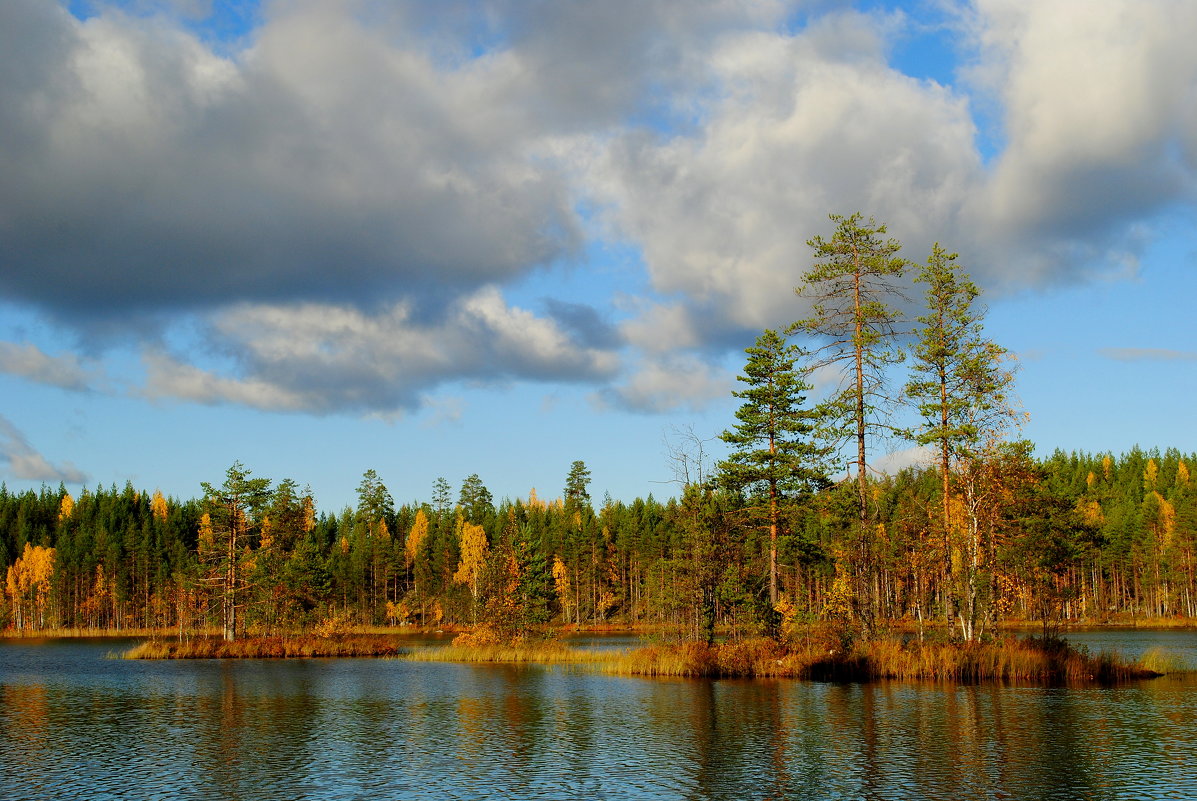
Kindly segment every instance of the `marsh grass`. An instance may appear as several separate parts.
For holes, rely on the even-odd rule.
[[[1137,665],[1141,668],[1165,675],[1188,673],[1194,672],[1192,665],[1181,655],[1167,649],[1159,647],[1154,647],[1146,651],[1138,658]]]
[[[85,638],[143,638],[174,636],[177,629],[109,628],[77,627],[62,627],[31,630],[21,630],[11,629],[0,632],[0,639],[18,639]]]
[[[157,640],[144,642],[120,655],[126,659],[247,659],[395,656],[401,651],[394,638],[381,636],[351,635],[342,637],[297,636],[248,637],[232,641],[208,637],[185,640]]]
[[[964,681],[1017,680],[1052,682],[1112,682],[1158,675],[1149,665],[1129,663],[1111,654],[1092,656],[1061,641],[1010,638],[990,643],[963,644],[928,643],[890,638],[861,643],[844,650],[822,648],[814,645],[787,648],[769,639],[752,640],[709,647],[701,643],[685,643],[675,646],[653,646],[632,651],[615,660],[607,668],[609,672],[631,675],[693,677],[785,677],[826,680],[919,679]]]
[[[610,653],[571,648],[552,642],[531,643],[502,645],[498,644],[470,645],[462,644],[414,649],[401,657],[411,661],[468,663],[539,664],[543,665],[560,664],[601,664],[611,660]]]

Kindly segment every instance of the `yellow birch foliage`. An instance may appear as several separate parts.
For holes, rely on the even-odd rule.
[[[398,623],[407,621],[411,616],[411,610],[404,601],[395,602],[387,600],[386,605],[386,615],[389,623],[393,625]]]
[[[32,602],[39,613],[44,610],[50,591],[56,553],[55,549],[26,543],[22,554],[8,568],[6,575],[6,590],[13,604],[19,606],[26,602]]]
[[[209,553],[215,549],[215,541],[210,514],[205,512],[201,517],[198,535],[198,553],[202,559],[204,555]]]
[[[1102,463],[1102,467],[1104,479],[1108,482],[1112,480],[1112,469],[1113,461],[1111,456],[1107,454],[1107,455],[1103,457]]]
[[[268,516],[264,516],[260,526],[260,536],[259,547],[263,550],[270,550],[274,543],[274,539],[272,530],[273,526],[272,522]]]
[[[1076,510],[1088,526],[1099,527],[1104,524],[1105,520],[1103,511],[1097,500],[1083,498],[1078,501]]]
[[[309,495],[305,495],[303,499],[303,532],[309,533],[315,528],[315,506],[313,498]]]
[[[422,508],[417,511],[414,522],[405,542],[405,553],[408,564],[414,564],[428,531],[429,522]]]
[[[151,500],[151,510],[154,518],[162,522],[166,521],[168,513],[167,503],[163,495],[159,489],[156,489]]]
[[[1156,490],[1148,494],[1148,500],[1154,500],[1157,511],[1153,523],[1157,527],[1158,535],[1163,546],[1167,547],[1170,543],[1176,527],[1176,515],[1174,506]],[[1146,505],[1150,513],[1150,503]]]
[[[555,556],[552,568],[552,573],[554,580],[555,588],[559,598],[565,603],[565,599],[570,598],[571,585],[568,568],[563,561],[560,556]]]
[[[529,509],[543,510],[547,508],[547,503],[539,499],[535,488],[534,487],[530,489],[527,505]]]
[[[60,508],[58,517],[59,523],[63,520],[71,517],[75,504],[73,498],[69,493],[65,493],[62,498],[60,504]]]
[[[1150,491],[1155,489],[1159,470],[1158,466],[1154,459],[1149,459],[1146,467],[1144,471],[1144,488]]]
[[[1176,477],[1176,482],[1177,486],[1182,487],[1187,486],[1190,476],[1187,466],[1183,460],[1179,460]]]
[[[485,530],[482,526],[463,521],[459,515],[460,548],[461,558],[458,568],[453,578],[458,583],[468,584],[476,596],[477,578],[485,562],[488,546]]]

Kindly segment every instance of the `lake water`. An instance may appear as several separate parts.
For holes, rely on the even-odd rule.
[[[126,641],[0,641],[0,799],[463,799],[1153,799],[1197,797],[1197,679],[1167,678],[1110,688],[1060,688],[896,682],[840,684],[797,681],[655,680],[605,676],[567,668],[472,666],[363,659],[341,660],[140,662],[106,659]],[[1074,638],[1129,654],[1157,645],[1197,657],[1197,634],[1189,632],[1094,632]]]

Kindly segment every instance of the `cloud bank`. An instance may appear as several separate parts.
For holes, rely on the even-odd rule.
[[[465,382],[573,382],[591,385],[601,406],[661,412],[700,405],[729,382],[716,365],[767,327],[782,327],[804,313],[792,292],[809,260],[808,238],[830,232],[826,214],[859,211],[885,222],[917,260],[939,239],[992,291],[1017,291],[1132,269],[1163,214],[1192,207],[1197,180],[1197,57],[1187,33],[1197,28],[1197,7],[1184,0],[1102,0],[1080,14],[1068,0],[983,0],[951,6],[934,23],[958,51],[957,72],[949,84],[909,75],[894,66],[893,43],[926,23],[905,12],[802,7],[779,0],[548,2],[443,3],[291,0],[258,6],[249,32],[220,37],[207,4],[159,2],[100,7],[86,21],[46,0],[7,0],[0,16],[0,298],[33,310],[101,354],[108,340],[133,339],[144,356],[143,396],[309,413],[388,413],[416,408],[440,388]],[[607,239],[632,248],[644,273],[644,293],[616,299],[594,276],[588,299],[544,296],[537,307],[508,303],[507,290],[568,269],[585,274],[587,246]],[[76,391],[96,379],[73,354],[50,357],[28,343],[0,343],[0,371]],[[161,335],[180,319],[199,320],[202,348],[169,350]]]

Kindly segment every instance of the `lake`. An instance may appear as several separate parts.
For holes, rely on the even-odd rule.
[[[483,799],[1156,799],[1197,797],[1197,678],[1166,678],[1109,688],[891,682],[839,684],[788,680],[653,680],[599,675],[568,667],[474,666],[367,659],[268,661],[133,662],[105,658],[131,643],[111,640],[0,641],[0,799]],[[1130,655],[1158,645],[1183,654],[1197,666],[1197,633],[1132,631],[1071,634],[1094,649],[1117,648]]]

